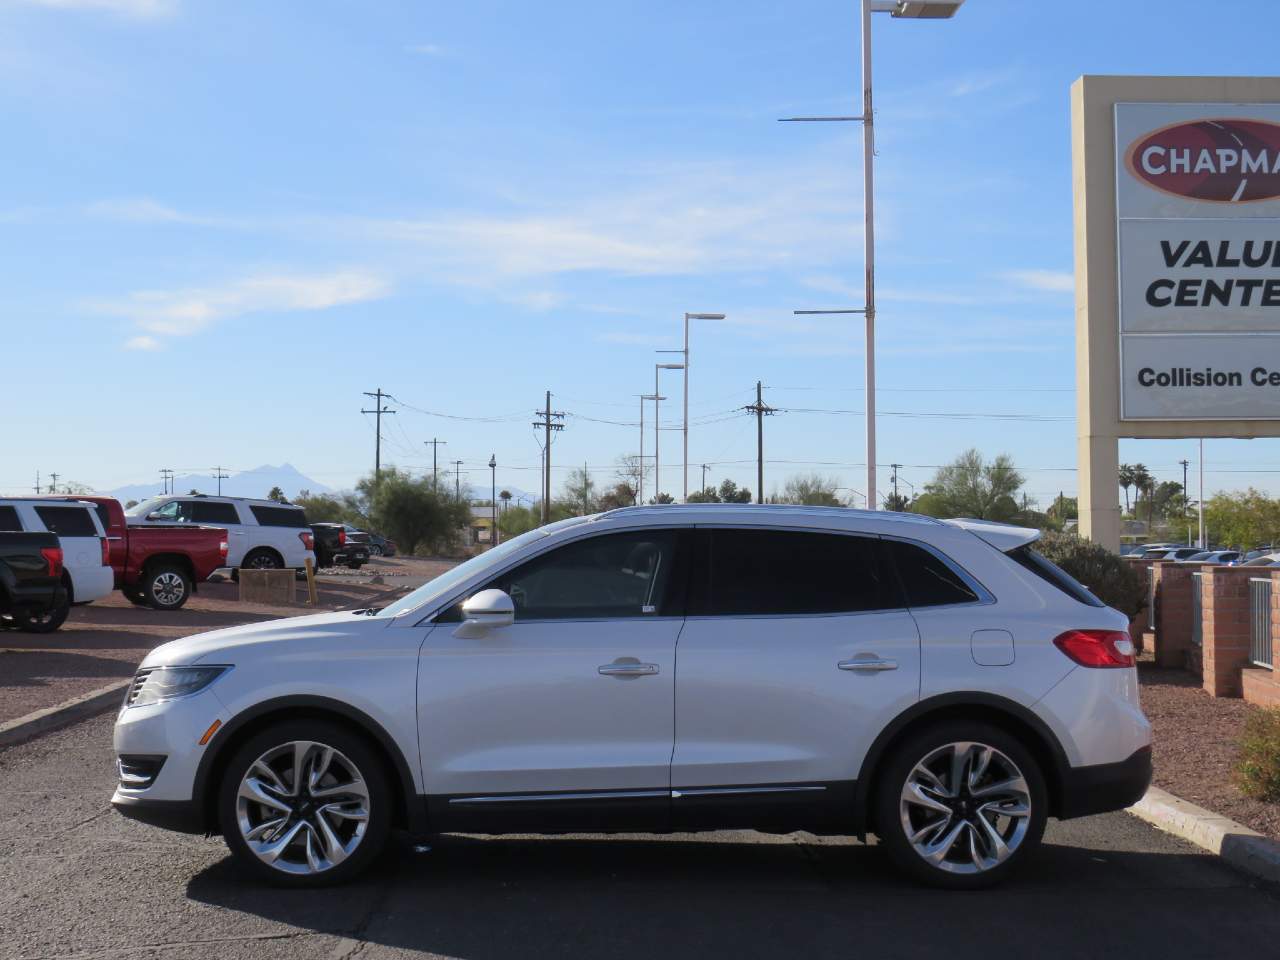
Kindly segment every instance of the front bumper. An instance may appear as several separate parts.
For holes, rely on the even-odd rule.
[[[191,800],[156,800],[127,794],[118,788],[111,801],[114,808],[123,816],[152,826],[183,833],[202,834],[207,832],[201,805]]]
[[[1152,753],[1149,745],[1136,751],[1128,758],[1120,762],[1079,767],[1070,767],[1063,771],[1059,807],[1056,814],[1059,819],[1068,819],[1123,809],[1138,801],[1145,793],[1152,780]]]

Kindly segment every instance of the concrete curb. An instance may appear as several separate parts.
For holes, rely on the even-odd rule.
[[[125,692],[132,679],[118,681],[52,707],[30,713],[22,717],[0,723],[0,747],[6,747],[27,741],[41,734],[70,724],[113,708],[121,703]]]
[[[1237,869],[1272,883],[1280,883],[1280,842],[1270,839],[1243,825],[1192,804],[1153,786],[1139,802],[1128,808],[1128,812],[1166,832],[1173,834],[1217,855],[1225,862]]]

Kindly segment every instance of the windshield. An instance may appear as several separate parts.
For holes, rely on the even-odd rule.
[[[138,517],[147,515],[154,508],[154,504],[162,498],[158,496],[146,499],[123,511],[127,517]]]
[[[572,517],[526,532],[456,566],[424,584],[404,597],[378,611],[379,616],[394,617],[429,603],[448,593],[460,584],[491,567],[499,564],[508,557],[524,548],[528,544],[544,538],[555,531],[584,522],[590,517]]]

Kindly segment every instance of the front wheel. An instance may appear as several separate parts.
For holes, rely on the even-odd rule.
[[[372,557],[379,557],[383,555],[383,551],[382,547],[376,544],[371,544],[369,548],[369,555]]]
[[[225,839],[240,863],[261,878],[281,886],[308,887],[344,882],[365,869],[380,852],[390,831],[391,795],[384,765],[366,740],[346,728],[320,719],[281,722],[254,736],[239,749],[226,769],[219,793],[219,819]]]
[[[38,614],[27,611],[16,612],[12,616],[13,623],[21,631],[30,633],[43,634],[55,632],[66,620],[70,611],[70,603],[69,596],[65,588],[60,586],[56,588],[52,604],[48,610]]]
[[[931,885],[956,889],[973,889],[999,882],[1026,860],[1040,843],[1047,817],[1048,797],[1044,777],[1035,759],[1018,738],[986,723],[961,721],[931,726],[890,749],[893,753],[878,783],[875,805],[876,831],[891,860],[908,875]]]

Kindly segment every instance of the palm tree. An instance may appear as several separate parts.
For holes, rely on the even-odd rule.
[[[1129,513],[1129,488],[1135,484],[1135,469],[1133,465],[1127,464],[1120,464],[1118,474],[1119,485],[1123,489],[1125,498],[1125,512]]]
[[[1154,483],[1154,479],[1144,464],[1139,463],[1132,466],[1132,482],[1135,488],[1134,509],[1136,513],[1139,498],[1144,490],[1148,498],[1148,529],[1152,518],[1152,490]]]

